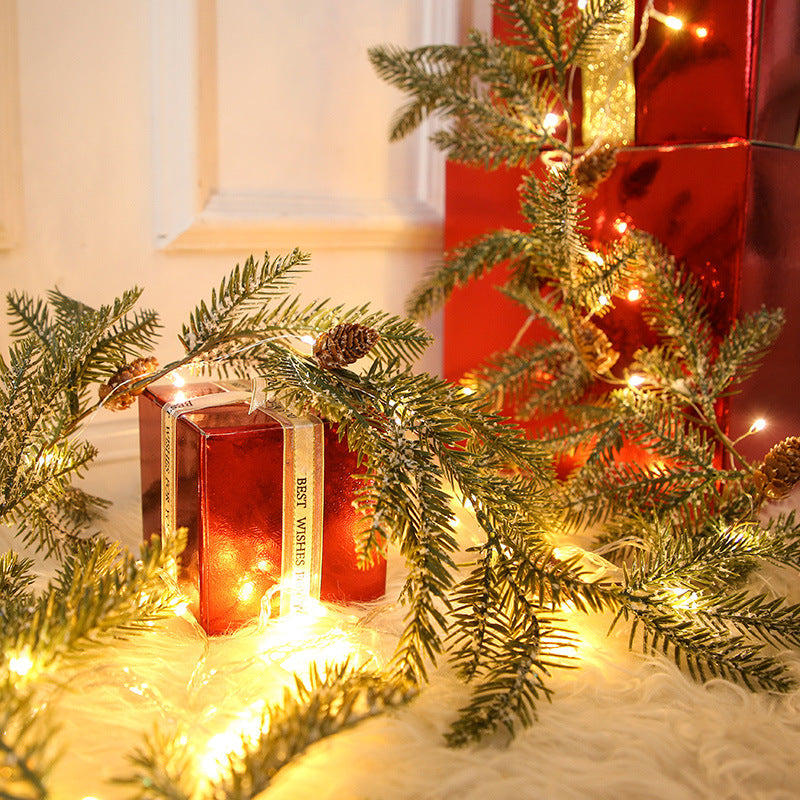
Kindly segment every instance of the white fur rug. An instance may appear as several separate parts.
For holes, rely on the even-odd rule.
[[[699,798],[765,800],[800,798],[800,692],[780,697],[752,693],[724,681],[695,684],[667,660],[628,653],[624,625],[607,638],[608,618],[576,616],[572,621],[583,636],[580,668],[553,674],[554,700],[540,705],[538,723],[509,743],[500,739],[466,750],[447,749],[442,736],[469,692],[444,667],[434,674],[431,683],[411,705],[321,742],[279,774],[263,800],[411,800],[500,800],[507,798],[622,800],[695,800]],[[214,775],[216,756],[235,740],[234,732],[251,727],[264,699],[275,699],[294,670],[303,673],[311,656],[335,661],[350,652],[358,660],[380,662],[392,652],[402,613],[389,605],[366,630],[354,626],[359,614],[328,614],[312,622],[298,641],[280,627],[206,641],[187,620],[178,618],[170,631],[140,635],[97,658],[88,669],[65,675],[55,703],[65,753],[50,782],[55,800],[113,800],[130,796],[130,789],[110,782],[131,772],[127,757],[156,726],[167,733],[183,725],[204,774]],[[136,546],[139,536],[136,497],[123,498],[108,525],[125,543]],[[400,585],[402,564],[391,561],[391,585]],[[800,655],[785,654],[800,676]],[[0,549],[5,550],[12,542],[6,531],[0,537]]]

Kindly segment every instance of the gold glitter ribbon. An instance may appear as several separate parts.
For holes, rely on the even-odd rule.
[[[631,144],[635,137],[635,121],[636,103],[633,64],[629,57],[633,46],[633,35],[635,8],[635,0],[626,0],[622,14],[623,18],[619,34],[609,38],[604,47],[600,49],[594,61],[582,68],[582,84],[583,106],[582,134],[584,143],[589,146],[596,141],[617,145]]]

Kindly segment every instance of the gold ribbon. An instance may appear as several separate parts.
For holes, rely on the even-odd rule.
[[[610,37],[599,51],[593,63],[583,66],[581,75],[583,103],[582,136],[584,144],[588,147],[597,141],[619,146],[633,143],[635,136],[636,99],[632,58],[635,0],[625,0],[619,35]]]

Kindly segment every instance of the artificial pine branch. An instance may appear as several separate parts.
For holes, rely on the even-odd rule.
[[[782,666],[760,651],[762,640],[793,643],[797,611],[780,600],[743,593],[742,580],[764,560],[798,567],[798,534],[794,516],[760,525],[757,515],[767,500],[784,497],[798,481],[797,445],[793,438],[757,467],[748,463],[717,417],[720,404],[753,369],[780,332],[782,312],[764,310],[744,316],[726,331],[713,321],[701,285],[659,244],[642,232],[631,231],[603,250],[591,248],[584,234],[586,222],[572,129],[575,66],[594,62],[601,47],[618,34],[624,4],[615,0],[592,0],[580,12],[556,1],[500,0],[494,6],[509,30],[503,43],[475,35],[449,58],[461,58],[471,82],[470,102],[422,103],[421,97],[452,98],[452,85],[424,58],[416,61],[413,75],[401,65],[416,52],[381,51],[379,75],[411,96],[417,122],[427,113],[442,116],[451,124],[432,139],[452,158],[486,166],[530,166],[519,188],[523,230],[497,229],[450,251],[415,290],[408,303],[411,315],[422,316],[442,305],[453,291],[499,266],[505,267],[503,292],[529,315],[509,347],[463,379],[495,408],[510,408],[523,420],[560,410],[564,419],[544,423],[544,445],[570,470],[555,499],[566,528],[602,523],[599,538],[623,564],[623,578],[589,585],[578,564],[555,560],[536,522],[507,512],[519,529],[513,533],[481,508],[477,517],[487,536],[466,577],[453,589],[453,658],[468,680],[503,663],[488,624],[516,603],[529,616],[566,598],[557,577],[561,569],[582,610],[613,609],[641,633],[646,650],[659,647],[696,675],[723,675],[747,684],[782,690],[791,685]],[[657,342],[623,359],[599,322],[631,288],[640,293],[642,316]],[[543,168],[534,165],[544,143],[542,109],[549,103],[567,134],[548,143]],[[532,343],[524,336],[535,319],[550,327],[550,338]],[[487,707],[504,696],[500,680],[485,686]],[[525,622],[519,611],[506,629]],[[507,114],[514,124],[497,121]]]

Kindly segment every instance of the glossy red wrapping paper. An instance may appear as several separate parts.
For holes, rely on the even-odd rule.
[[[637,145],[714,142],[736,137],[790,145],[795,143],[800,121],[800,2],[796,0],[658,0],[656,10],[680,19],[684,27],[676,31],[655,19],[650,19],[644,45],[634,63],[634,80],[636,91],[635,125]],[[579,90],[573,122],[580,140],[582,110]],[[645,0],[636,0],[635,30],[637,40]],[[495,36],[505,38],[505,25],[500,15],[495,15]]]
[[[220,634],[246,624],[259,616],[262,597],[273,590],[281,577],[283,482],[283,430],[280,423],[259,409],[250,414],[246,402],[191,412],[177,419],[177,525],[188,529],[188,542],[180,568],[180,583],[200,624],[210,634]],[[323,530],[320,600],[341,603],[375,600],[385,592],[386,566],[384,559],[365,570],[358,567],[355,552],[356,531],[363,522],[352,506],[359,469],[354,455],[326,423],[324,433]],[[161,407],[174,399],[176,388],[164,385],[149,387],[139,400],[143,530],[146,537],[161,530]],[[213,384],[192,384],[180,389],[188,399],[220,390]],[[271,606],[277,608],[277,596]]]
[[[783,436],[800,434],[800,402],[796,399],[800,378],[800,209],[800,150],[739,141],[695,146],[629,148],[619,152],[617,168],[586,205],[590,237],[600,243],[619,235],[614,224],[620,219],[659,238],[679,260],[685,262],[702,283],[716,330],[721,334],[740,312],[778,306],[786,308],[787,322],[775,348],[768,355],[762,367],[729,402],[728,423],[734,438],[745,432],[756,417],[766,418],[769,431],[741,442],[744,453],[756,458]],[[500,268],[454,293],[444,311],[444,376],[456,380],[495,352],[507,350],[527,314],[494,288],[504,280],[504,270]],[[499,227],[525,227],[519,214],[517,189],[522,173],[518,170],[485,171],[452,163],[447,166],[447,200],[445,238],[446,248]],[[606,327],[625,360],[650,337],[633,304],[623,300]],[[528,339],[542,338],[546,331],[532,328]]]

